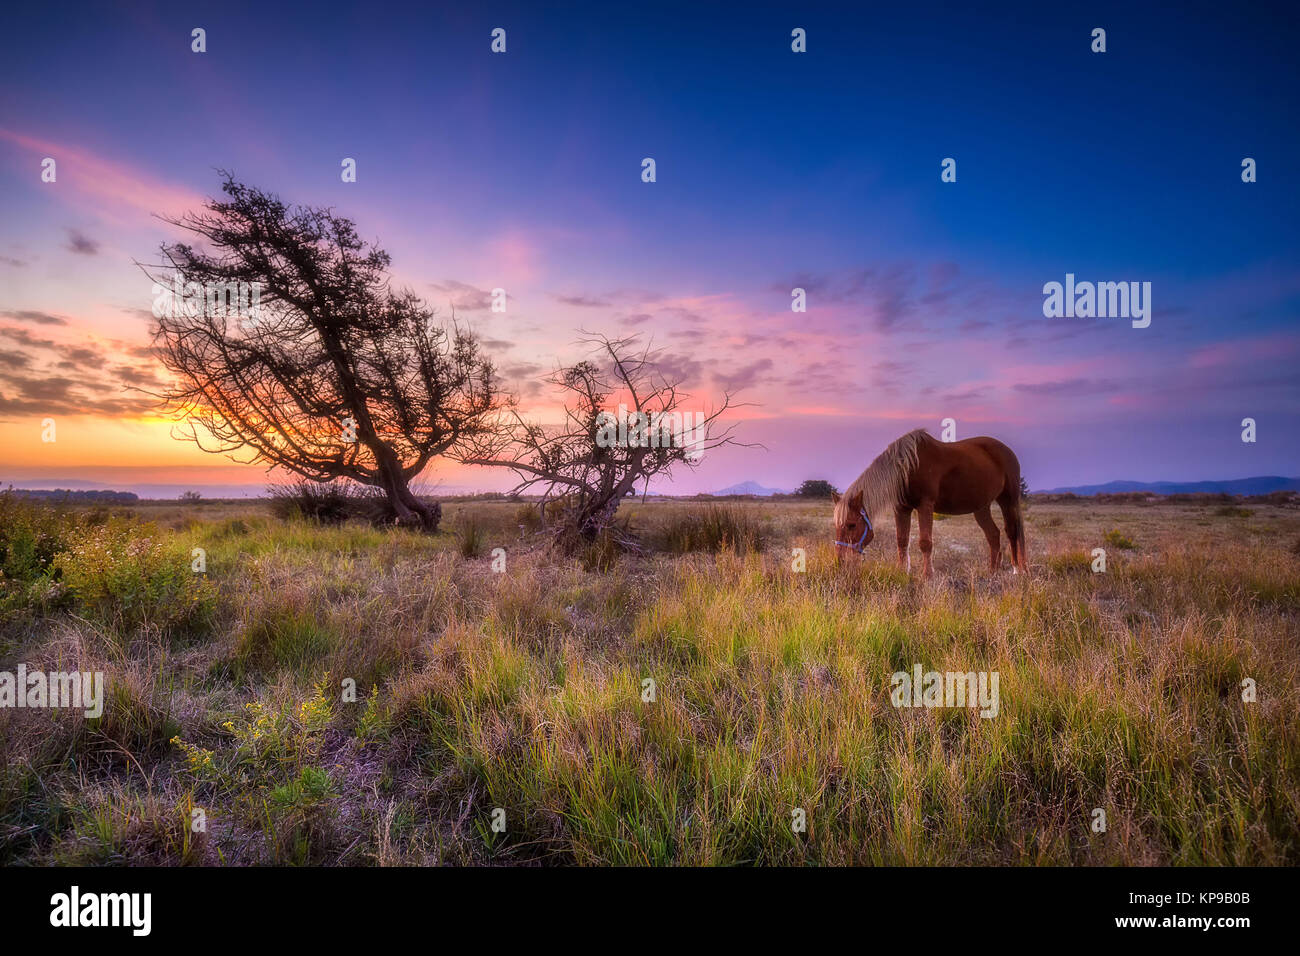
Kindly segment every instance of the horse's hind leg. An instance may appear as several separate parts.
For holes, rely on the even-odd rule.
[[[987,505],[973,512],[975,519],[985,534],[990,551],[989,558],[989,572],[995,572],[998,568],[1000,561],[1000,534],[992,516],[990,507]],[[1008,535],[1010,540],[1010,531]]]

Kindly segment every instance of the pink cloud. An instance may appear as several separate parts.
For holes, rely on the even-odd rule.
[[[1197,369],[1247,364],[1261,360],[1283,358],[1294,355],[1300,348],[1300,338],[1294,333],[1283,333],[1270,336],[1229,342],[1220,342],[1205,346],[1195,351],[1188,359],[1188,366]]]
[[[536,281],[540,272],[540,251],[538,245],[520,230],[512,230],[487,243],[487,253],[489,258],[504,277],[502,281],[508,281],[514,283],[530,283]]]
[[[32,178],[36,181],[41,160],[48,156],[57,162],[57,181],[47,185],[60,198],[90,206],[108,218],[116,219],[131,218],[137,213],[175,215],[198,208],[206,199],[201,194],[163,181],[138,168],[106,159],[80,147],[54,142],[0,127],[0,139],[11,143],[32,155]]]

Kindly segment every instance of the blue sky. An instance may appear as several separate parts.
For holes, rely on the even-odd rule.
[[[1299,473],[1300,191],[1296,186],[1297,17],[1280,5],[934,4],[904,11],[855,5],[566,5],[562,13],[504,4],[243,5],[239,4],[27,5],[13,11],[0,50],[0,343],[12,358],[0,371],[0,464],[15,476],[104,474],[126,441],[144,471],[207,466],[112,385],[158,372],[146,354],[148,288],[133,265],[174,235],[149,213],[179,211],[216,191],[218,166],[297,203],[335,206],[393,253],[395,277],[475,325],[524,400],[548,415],[541,375],[574,354],[578,328],[650,336],[705,408],[729,387],[751,402],[741,432],[768,447],[717,455],[666,490],[694,492],[749,478],[784,487],[817,474],[844,485],[897,433],[955,417],[959,435],[996,434],[1019,452],[1032,486]],[[1041,287],[1070,271],[1081,279],[1151,281],[1154,311],[1150,329],[1111,319],[1044,319]],[[70,420],[58,451],[36,444],[36,423],[50,413]],[[496,486],[499,478],[443,468],[435,478],[456,486]],[[512,297],[506,317],[483,309],[482,292],[503,285]],[[38,162],[59,158],[59,183],[41,183]],[[808,289],[808,313],[790,313],[790,288]],[[340,182],[340,158],[356,158],[358,182]],[[1259,442],[1241,443],[1240,420],[1259,421]],[[492,28],[507,29],[507,53],[489,52]],[[206,29],[208,52],[190,52],[190,29]],[[1241,182],[1242,157],[1258,161],[1258,183]],[[792,28],[807,30],[808,53],[790,52]],[[957,160],[957,183],[939,181],[944,157]],[[657,182],[640,182],[640,161],[656,159]],[[1107,52],[1090,51],[1092,28],[1106,29]],[[69,359],[71,348],[95,349],[98,359]]]

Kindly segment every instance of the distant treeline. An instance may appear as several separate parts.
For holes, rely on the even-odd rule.
[[[60,501],[84,502],[123,503],[137,502],[139,498],[135,493],[104,490],[73,490],[69,489],[37,490],[17,489],[9,488],[7,492],[18,497]]]

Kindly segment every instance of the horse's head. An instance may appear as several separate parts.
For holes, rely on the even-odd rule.
[[[858,492],[847,498],[832,492],[834,506],[833,519],[835,538],[837,564],[842,564],[846,551],[852,551],[860,555],[874,537],[874,530],[863,506],[862,494]]]

